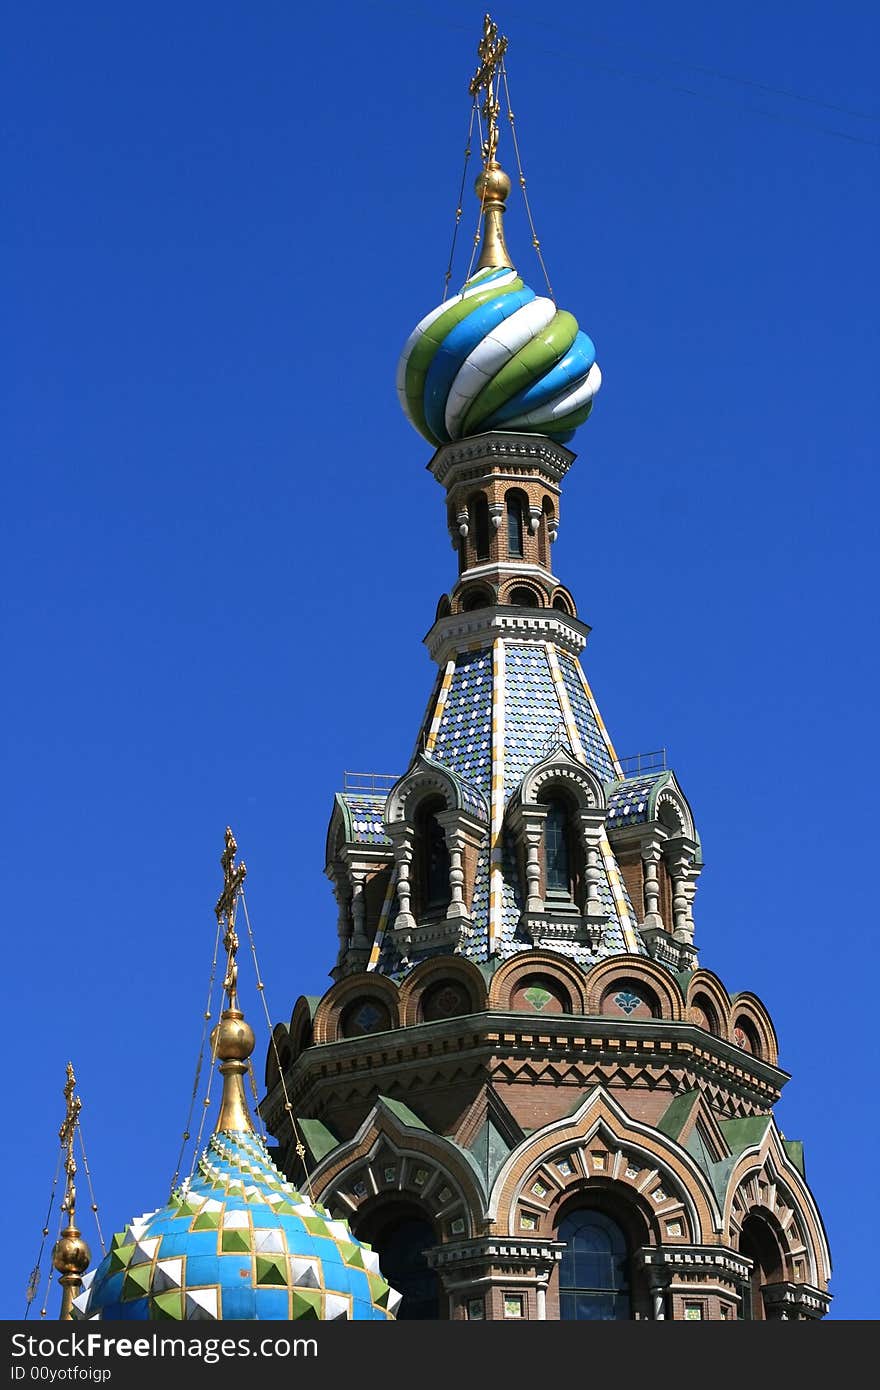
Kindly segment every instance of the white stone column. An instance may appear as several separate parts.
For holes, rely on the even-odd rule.
[[[370,946],[365,930],[366,912],[365,888],[366,876],[365,871],[352,871],[353,890],[352,897],[352,911],[353,931],[351,943],[351,950],[360,953],[368,953]]]
[[[642,847],[643,881],[643,889],[645,904],[644,926],[653,929],[663,929],[663,923],[660,911],[660,897],[659,866],[661,859],[661,852],[659,843],[653,840]]]
[[[348,880],[343,867],[337,863],[334,867],[332,881],[332,886],[338,909],[337,922],[338,947],[337,964],[342,965],[348,949],[350,933],[350,920],[351,886]]]
[[[450,902],[447,911],[447,918],[458,918],[467,916],[467,909],[464,896],[464,881],[463,858],[465,839],[463,832],[457,826],[444,825],[447,848],[449,849],[450,862],[449,883],[450,887]],[[442,825],[445,817],[441,814],[438,818]]]
[[[417,927],[411,911],[411,888],[410,875],[413,857],[413,839],[411,828],[405,823],[395,823],[387,826],[394,848],[395,865],[397,872],[396,890],[398,896],[399,908],[394,927],[395,934],[411,933]]]

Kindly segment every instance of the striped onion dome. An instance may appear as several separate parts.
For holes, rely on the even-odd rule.
[[[417,430],[434,446],[495,430],[541,434],[565,443],[588,417],[601,380],[593,343],[569,312],[558,309],[552,298],[536,295],[510,266],[480,268],[466,283],[459,294],[437,306],[420,321],[405,344],[398,366],[397,387],[403,411]]]
[[[111,1249],[96,1270],[87,1275],[73,1306],[73,1318],[112,1320],[267,1320],[315,1319],[390,1320],[401,1300],[380,1274],[377,1253],[354,1237],[345,1221],[332,1218],[326,1208],[307,1199],[288,1182],[272,1162],[262,1139],[251,1131],[215,1132],[202,1154],[195,1174],[173,1193],[167,1205],[132,1221],[112,1239]]]

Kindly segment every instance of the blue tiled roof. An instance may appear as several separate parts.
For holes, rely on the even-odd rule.
[[[432,753],[434,760],[443,763],[479,789],[488,801],[490,793],[491,771],[492,669],[492,651],[488,649],[461,655],[458,659]]]
[[[484,818],[491,794],[493,667],[491,646],[458,656],[430,759],[450,769],[461,786],[463,804]],[[528,771],[551,751],[565,725],[565,716],[551,671],[545,642],[505,642],[504,757],[504,796],[508,802]],[[642,778],[626,783],[615,782],[611,756],[585,690],[577,661],[557,649],[562,679],[586,760],[598,777],[613,789],[635,786]],[[532,947],[521,931],[519,923],[524,905],[515,845],[505,830],[502,849],[501,928],[496,950],[502,959]],[[599,889],[600,908],[607,916],[601,947],[594,951],[582,944],[558,942],[553,949],[586,967],[605,956],[629,951],[607,873],[603,868]],[[487,960],[489,907],[490,853],[488,839],[478,853],[471,913],[472,929],[459,948],[462,954],[479,963]],[[379,969],[394,977],[404,974],[388,933],[380,956]],[[632,922],[636,921],[621,878],[620,889],[628,905]],[[387,925],[391,928],[397,909],[396,900]],[[639,938],[635,949],[641,954],[645,950]]]
[[[342,799],[349,814],[354,842],[367,844],[390,845],[391,841],[385,833],[383,813],[386,798],[384,794],[364,794],[340,793]]]
[[[550,670],[544,644],[507,644],[505,650],[504,785],[506,799],[512,795],[529,769],[540,760],[545,747],[561,723],[563,716]]]
[[[559,662],[563,681],[587,761],[602,781],[614,777],[614,770],[607,746],[598,725],[583,684],[578,663],[565,653],[559,653]]]
[[[668,773],[664,772],[609,782],[606,787],[606,792],[608,805],[607,825],[610,832],[617,827],[645,822],[648,817],[648,805],[652,789],[661,781],[667,779]]]

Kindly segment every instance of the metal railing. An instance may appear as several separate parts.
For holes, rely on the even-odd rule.
[[[667,751],[664,747],[658,750],[626,756],[619,759],[625,778],[637,777],[651,773],[659,773],[667,770]]]
[[[392,774],[369,772],[356,772],[345,770],[343,776],[343,792],[352,794],[386,796],[399,779],[399,774]]]

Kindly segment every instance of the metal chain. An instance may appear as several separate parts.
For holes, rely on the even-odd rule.
[[[92,1180],[85,1149],[84,1138],[82,1130],[81,1121],[77,1119],[76,1130],[78,1135],[81,1154],[89,1191],[92,1211],[100,1243],[102,1255],[106,1254],[106,1248],[99,1217],[99,1209],[95,1197]]]
[[[206,1005],[189,1110],[178,1156],[176,1167],[169,1190],[174,1193],[179,1176],[186,1146],[191,1136],[191,1125],[197,1097],[203,1061],[207,1028],[212,1016],[216,971],[219,950],[220,932],[220,925],[218,920],[215,938],[213,958],[211,967]],[[190,1177],[194,1167],[193,1163],[190,1172]],[[201,1125],[199,1134],[201,1137]]]
[[[26,1289],[26,1302],[25,1321],[29,1314],[31,1304],[36,1298],[41,1280],[40,1270],[46,1238],[49,1233],[49,1226],[52,1210],[54,1205],[63,1154],[63,1149],[59,1149],[55,1173],[50,1190],[50,1197],[46,1216],[42,1230],[42,1237],[36,1263],[29,1277]]]
[[[475,116],[477,112],[477,103],[475,98],[472,107],[460,187],[448,263],[444,282],[443,303],[447,298],[450,280],[452,275],[454,255],[459,227],[463,213],[463,203],[468,164],[472,151],[472,135]]]
[[[479,211],[477,221],[477,227],[474,237],[473,246],[466,276],[465,283],[470,280],[474,261],[481,238],[481,231],[486,193],[486,184],[484,180],[482,187]],[[484,143],[482,119],[478,108],[476,108],[476,116],[481,149]]]
[[[292,1106],[287,1089],[276,1039],[265,995],[265,987],[258,964],[254,937],[243,888],[239,896],[244,913],[257,982],[257,988],[262,1001],[268,1031],[277,1066],[284,1099],[284,1108],[289,1120],[295,1144],[295,1151],[303,1167],[306,1188],[310,1199],[314,1197],[306,1159],[306,1150],[295,1121]]]
[[[514,115],[511,105],[506,67],[502,59],[501,69],[513,146],[517,165],[518,176],[532,238],[532,245],[536,252],[545,280],[549,296],[553,299],[553,291],[537,234],[526,188],[526,180],[522,165],[517,136]]]

